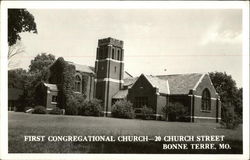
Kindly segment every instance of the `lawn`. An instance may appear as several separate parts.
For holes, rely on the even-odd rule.
[[[8,112],[9,119],[8,123],[9,133],[9,152],[12,153],[205,153],[242,153],[242,128],[241,126],[235,130],[222,129],[219,124],[211,123],[195,123],[173,122],[147,120],[109,118],[101,117],[70,116],[58,115],[40,115],[12,112]],[[196,136],[205,135],[225,135],[226,142],[230,144],[232,149],[230,150],[205,150],[163,150],[162,147],[163,142],[139,142],[135,143],[129,142],[70,142],[51,142],[47,141],[41,142],[24,142],[24,135],[45,135],[43,136],[64,135],[111,135],[115,137],[122,135],[126,135],[162,136],[192,135]]]

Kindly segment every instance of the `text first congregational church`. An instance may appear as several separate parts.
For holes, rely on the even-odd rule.
[[[110,38],[99,39],[96,54],[95,67],[77,64],[70,62],[66,62],[69,64],[75,66],[76,72],[74,76],[74,92],[84,95],[88,101],[94,98],[102,100],[104,116],[111,116],[111,106],[118,100],[126,99],[132,103],[135,110],[135,114],[139,116],[142,106],[152,107],[155,116],[157,119],[165,116],[161,109],[165,106],[168,106],[177,103],[187,107],[189,120],[191,122],[219,122],[221,118],[221,103],[218,94],[215,89],[208,74],[200,73],[165,75],[154,75],[156,76],[142,74],[138,77],[132,77],[128,72],[124,71],[124,58],[123,41],[108,37]],[[49,83],[44,83],[43,105],[48,109],[58,106],[57,101],[60,97],[58,84],[57,75],[62,71],[54,69],[54,67],[58,60],[50,66],[51,77],[49,79]]]

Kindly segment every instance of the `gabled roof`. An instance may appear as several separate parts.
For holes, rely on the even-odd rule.
[[[159,89],[159,93],[168,94],[170,94],[168,82],[168,80],[164,80],[159,78],[155,76],[149,75],[142,75],[146,77],[146,78],[152,86],[157,88]]]
[[[183,74],[165,75],[159,75],[155,76],[163,80],[168,80],[170,92],[170,94],[188,94],[190,90],[195,88],[196,84],[198,84],[203,75],[202,73],[191,73],[189,74]]]
[[[68,63],[74,65],[76,69],[76,71],[78,71],[88,73],[95,74],[94,69],[95,68],[85,65],[78,64],[71,62],[68,61]]]
[[[139,77],[129,77],[131,78],[127,78],[123,79],[124,83],[123,85],[126,86],[131,86],[135,83],[138,78]]]
[[[128,93],[128,89],[124,90],[121,90],[116,93],[112,98],[115,99],[122,99],[126,98]]]
[[[43,85],[49,88],[49,90],[54,91],[58,91],[57,85],[53,84],[46,83],[42,83],[45,84]]]

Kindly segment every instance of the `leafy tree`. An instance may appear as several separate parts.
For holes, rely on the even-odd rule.
[[[36,85],[41,81],[40,76],[39,74],[35,74],[28,72],[27,72],[24,77],[24,89],[23,87],[24,94],[21,96],[20,100],[20,104],[19,108],[31,107],[35,107],[33,106],[37,105],[37,102],[34,96],[35,94]],[[24,110],[20,109],[19,111],[23,111]]]
[[[241,120],[234,110],[234,107],[236,106],[231,105],[233,104],[229,102],[229,103],[222,105],[224,106],[223,111],[223,115],[222,113],[223,118],[221,122],[222,127],[224,127],[228,129],[233,129],[237,128],[237,127],[241,122]]]
[[[55,84],[59,84],[58,87],[59,90],[58,95],[58,102],[59,106],[61,109],[65,109],[67,115],[67,108],[70,108],[71,106],[71,100],[74,99],[75,99],[74,86],[74,76],[76,72],[75,67],[74,65],[70,64],[61,57],[60,56],[50,68],[50,72],[49,83]],[[84,98],[84,97],[85,96],[81,97]],[[73,98],[71,97],[74,96]]]
[[[29,72],[41,72],[48,69],[49,66],[53,63],[54,63],[55,59],[55,56],[51,54],[44,53],[40,53],[42,54],[38,54],[32,61],[31,59],[31,64],[29,66]]]
[[[239,116],[241,121],[242,121],[242,113],[243,99],[243,95],[242,97],[243,92],[243,88],[239,88],[237,91],[236,95],[235,104],[235,111],[238,116]]]
[[[40,81],[48,81],[49,72],[48,70],[48,66],[54,62],[55,58],[56,57],[50,54],[48,55],[44,53],[36,56],[31,62],[30,68],[28,72],[26,70],[20,69],[15,70],[11,70],[7,73],[9,74],[8,83],[9,87],[12,86],[17,89],[17,85],[21,85],[24,92],[24,93],[20,98],[20,102],[18,107],[18,111],[24,111],[25,106],[26,107],[32,107],[36,105],[38,103],[34,95],[36,95],[36,87]]]
[[[228,117],[225,117],[229,115],[228,111],[232,112],[232,109],[229,108],[233,107],[233,111],[237,114],[238,118],[240,118],[241,120],[242,114],[242,88],[240,89],[239,90],[236,86],[236,82],[232,79],[231,75],[227,75],[224,71],[224,73],[220,72],[213,72],[209,73],[211,80],[214,86],[220,97],[222,106],[221,114],[222,116],[222,121],[224,121],[228,119]]]
[[[21,68],[17,68],[19,69],[9,70],[8,73],[8,87],[11,88],[20,88],[20,89],[24,88],[26,75],[27,75],[27,71]]]
[[[49,67],[55,60],[55,56],[51,54],[41,53],[43,54],[38,54],[31,62],[27,76],[25,84],[26,84],[25,89],[28,93],[27,96],[31,98],[29,99],[34,102],[31,104],[34,105],[36,104],[36,100],[34,96],[36,92],[36,88],[38,84],[42,81],[48,82],[49,72],[48,66]]]
[[[17,40],[21,40],[19,33],[24,32],[30,32],[37,33],[37,30],[35,20],[33,15],[29,13],[26,9],[8,9],[8,42],[9,46],[11,46],[17,42]]]
[[[16,107],[16,111],[24,111],[25,105],[22,104],[27,104],[26,94],[27,94],[24,90],[25,90],[25,88],[26,82],[25,84],[27,77],[27,71],[23,69],[20,68],[20,69],[9,70],[8,73],[8,88],[16,88],[21,89],[24,91],[23,94],[19,97],[18,102]]]

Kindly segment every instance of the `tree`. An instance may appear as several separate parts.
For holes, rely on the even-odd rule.
[[[243,108],[242,110],[243,103],[243,99],[242,95],[243,93],[243,89],[241,88],[240,87],[237,91],[236,95],[235,104],[235,109],[234,109],[236,114],[239,116],[241,121],[242,121],[242,112]]]
[[[35,73],[36,72],[41,72],[48,69],[48,68],[55,60],[55,56],[51,54],[41,53],[42,54],[38,54],[32,61],[31,59],[31,64],[29,66],[29,72]]]
[[[54,62],[55,58],[55,56],[51,54],[41,53],[43,54],[38,54],[31,62],[30,68],[28,72],[24,70],[21,69],[13,71],[9,71],[9,85],[16,84],[18,83],[16,82],[22,82],[24,94],[21,97],[20,102],[19,111],[23,111],[25,107],[31,107],[36,105],[38,101],[36,100],[34,96],[36,92],[36,88],[38,84],[42,81],[48,81],[49,71],[48,67]]]
[[[8,60],[9,60],[8,65],[9,67],[13,67],[15,65],[14,63],[13,65],[11,60],[14,56],[24,52],[24,48],[20,40],[21,40],[21,38],[19,34],[22,32],[30,32],[37,33],[37,30],[35,21],[33,15],[29,13],[26,9],[8,9],[8,43],[9,47],[8,54]]]
[[[11,70],[8,71],[8,88],[20,88],[20,89],[24,88],[25,83],[24,85],[24,83],[26,78],[27,72],[27,71],[21,68],[17,69]]]
[[[239,118],[243,117],[242,116],[242,88],[240,89],[239,90],[236,86],[236,82],[232,79],[231,75],[227,75],[224,71],[224,73],[220,72],[213,72],[209,73],[211,80],[216,90],[220,97],[222,106],[221,114],[222,116],[222,121],[225,120],[226,120],[228,113],[225,112],[232,112],[232,109],[229,109],[233,107],[233,112],[234,110],[238,117]]]
[[[33,76],[39,81],[42,81],[40,80],[47,82],[49,77],[49,69],[48,69],[50,65],[54,63],[55,59],[55,56],[51,54],[41,53],[42,54],[38,54],[32,61],[31,59],[31,64],[29,66],[29,73]]]
[[[35,20],[33,15],[29,13],[26,9],[8,9],[8,42],[9,46],[15,45],[14,44],[18,41],[16,40],[21,40],[19,33],[24,32],[30,32],[37,33],[37,30]]]

